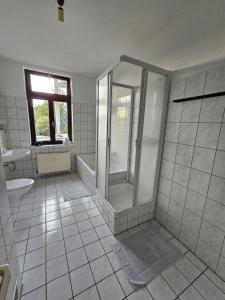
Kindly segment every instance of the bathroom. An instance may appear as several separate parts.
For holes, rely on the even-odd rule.
[[[31,1],[24,16],[25,1],[20,5],[7,1],[0,4],[0,30],[5,46],[0,46],[0,209],[1,241],[0,260],[0,299],[42,300],[124,300],[162,300],[166,299],[199,300],[225,299],[225,51],[222,39],[218,37],[218,28],[222,28],[224,13],[222,1],[170,1],[169,5],[162,1],[125,1],[127,5],[117,2],[112,4],[95,1],[89,6],[77,0],[72,3],[65,1],[46,4],[46,8]],[[211,24],[207,23],[201,14],[203,5],[206,12],[212,15]],[[3,26],[12,15],[16,30]],[[30,37],[22,44],[17,35],[24,31]],[[58,20],[57,9],[65,11],[64,22]],[[166,18],[172,18],[164,30],[160,32],[160,26],[164,26]],[[40,45],[32,34],[38,30]],[[63,43],[58,43],[57,33],[62,35]],[[84,37],[76,28],[83,25]],[[66,32],[71,32],[72,41],[67,40]],[[118,14],[117,24],[110,17]],[[204,41],[195,39],[201,35],[205,37]],[[43,25],[39,21],[39,15],[43,15]],[[104,9],[105,17],[97,12]],[[35,25],[29,28],[33,17]],[[168,41],[167,36],[173,36],[173,40]],[[50,31],[43,32],[46,25]],[[54,58],[52,46],[57,53]],[[191,14],[193,23],[188,22]],[[84,26],[83,19],[89,21]],[[102,31],[104,23],[106,32]],[[90,31],[90,21],[93,27]]]

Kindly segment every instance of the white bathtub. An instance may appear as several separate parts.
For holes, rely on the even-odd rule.
[[[95,194],[96,191],[95,186],[95,153],[90,153],[88,154],[82,154],[76,155],[76,170],[77,172],[84,184],[90,194]]]

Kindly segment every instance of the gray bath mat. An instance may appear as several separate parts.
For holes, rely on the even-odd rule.
[[[159,229],[152,225],[149,225],[148,227],[130,235],[121,241],[117,242],[113,247],[113,251],[117,255],[119,262],[125,273],[130,283],[135,287],[140,287],[147,284],[159,275],[159,274],[172,265],[179,259],[184,255],[178,250],[176,246],[161,233]]]

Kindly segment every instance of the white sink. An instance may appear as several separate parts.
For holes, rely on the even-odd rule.
[[[3,163],[12,162],[18,160],[23,159],[25,156],[30,154],[30,149],[9,149],[11,150],[6,150],[6,152],[2,154]]]

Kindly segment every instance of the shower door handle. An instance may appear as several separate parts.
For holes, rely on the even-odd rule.
[[[6,298],[7,293],[10,280],[11,276],[11,271],[10,273],[9,265],[1,265],[0,268],[0,300],[5,300]]]

